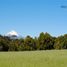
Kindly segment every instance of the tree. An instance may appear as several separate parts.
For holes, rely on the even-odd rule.
[[[55,49],[63,49],[64,41],[64,37],[62,36],[60,36],[56,38],[54,46]]]
[[[35,46],[34,39],[32,37],[28,36],[24,39],[25,50],[34,50],[34,44]]]
[[[22,38],[20,39],[19,40],[19,45],[18,50],[20,51],[24,51],[25,49],[24,43],[24,39]]]
[[[52,36],[46,32],[44,35],[43,31],[41,34],[40,32],[40,35],[38,39],[39,40],[40,50],[53,49],[53,44],[54,42]]]
[[[43,32],[41,33],[40,34],[38,38],[39,46],[40,51],[41,50],[45,49],[46,45],[44,43],[45,36]]]
[[[4,51],[8,51],[9,47],[8,44],[9,46],[9,41],[10,39],[9,38],[4,36],[0,36],[0,50]]]
[[[34,39],[34,50],[39,50],[39,45],[38,38],[36,36]]]

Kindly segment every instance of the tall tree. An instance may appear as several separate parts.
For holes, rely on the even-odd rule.
[[[46,49],[44,50],[49,49],[53,49],[53,41],[54,43],[52,36],[46,32],[44,35],[43,31],[41,34],[40,32],[40,35],[38,39],[39,41],[40,46],[40,50],[43,50]]]

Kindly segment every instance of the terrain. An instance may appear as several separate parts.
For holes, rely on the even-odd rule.
[[[44,51],[30,51],[16,52],[0,52],[0,67],[67,67],[67,50],[46,50]]]

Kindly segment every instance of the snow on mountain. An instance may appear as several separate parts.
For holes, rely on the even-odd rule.
[[[19,39],[23,37],[17,33],[17,32],[13,30],[9,32],[4,36],[10,37],[10,39]]]
[[[8,36],[14,36],[18,37],[19,36],[17,32],[13,30],[9,32],[5,35]]]

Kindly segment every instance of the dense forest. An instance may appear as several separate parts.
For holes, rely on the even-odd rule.
[[[50,34],[46,32],[46,33],[41,32],[39,36],[39,37],[32,38],[31,36],[26,36],[25,38],[15,39],[10,39],[10,37],[0,35],[0,51],[26,51],[39,50],[47,50],[60,49],[67,49],[67,34],[66,34],[56,37],[51,36]]]

